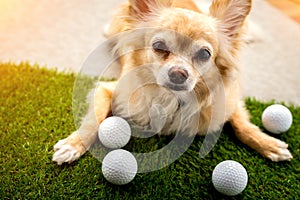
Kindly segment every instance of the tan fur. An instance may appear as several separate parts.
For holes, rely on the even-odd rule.
[[[130,0],[129,3],[123,4],[112,21],[106,35],[111,37],[119,33],[127,32],[118,36],[114,49],[115,53],[119,54],[122,71],[119,81],[108,84],[101,83],[96,89],[94,100],[89,113],[84,119],[80,128],[70,136],[56,145],[53,160],[60,164],[64,162],[71,162],[80,156],[65,159],[63,151],[64,147],[73,147],[78,150],[78,154],[82,155],[92,144],[96,139],[96,133],[98,125],[111,114],[122,116],[138,126],[148,126],[162,134],[169,134],[180,131],[190,137],[196,133],[201,135],[218,131],[227,120],[232,124],[237,136],[242,142],[256,150],[264,156],[274,161],[290,160],[292,158],[285,143],[261,132],[258,127],[250,123],[247,112],[240,103],[239,73],[238,52],[242,43],[241,36],[243,32],[243,24],[251,9],[251,0],[214,0],[210,8],[210,15],[203,14],[191,0]],[[183,66],[188,72],[189,76],[185,83],[186,85],[185,91],[175,92],[165,87],[168,82],[164,79],[169,66]],[[162,38],[170,45],[175,47],[166,55],[161,55],[153,51],[152,44],[158,38]],[[203,46],[211,51],[211,57],[208,61],[202,62],[193,61],[194,56]],[[154,106],[159,106],[160,113],[153,112]],[[151,123],[153,119],[160,119],[155,124]],[[165,124],[158,124],[162,120]]]
[[[133,28],[133,24],[135,20],[131,17],[134,12],[132,4],[128,2],[121,5],[113,18],[105,34],[106,37],[110,37],[119,33],[130,30]],[[197,11],[195,12],[200,12],[200,11],[196,5],[192,0],[158,0],[158,4],[162,3],[165,5],[170,3],[171,7],[183,8],[190,10]],[[132,2],[135,0],[129,0]],[[140,1],[143,2],[145,1]]]

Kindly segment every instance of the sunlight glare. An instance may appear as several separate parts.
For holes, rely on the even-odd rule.
[[[23,5],[23,1],[17,0],[0,0],[0,16],[6,15],[6,14],[14,12],[18,8]]]

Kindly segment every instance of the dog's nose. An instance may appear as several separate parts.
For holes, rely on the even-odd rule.
[[[178,84],[182,84],[187,80],[189,75],[188,74],[187,70],[184,69],[179,67],[173,67],[169,70],[168,74],[169,78],[172,83]]]

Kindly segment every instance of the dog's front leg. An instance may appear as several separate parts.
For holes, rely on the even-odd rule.
[[[112,92],[117,82],[109,82],[101,84],[101,86],[97,87],[94,94],[94,98],[90,104],[88,114],[84,118],[79,129],[66,138],[59,141],[54,145],[54,150],[53,161],[60,165],[63,163],[70,163],[74,161],[84,154],[96,140],[97,136],[97,130],[99,125],[111,112],[111,104]]]
[[[270,136],[264,133],[256,126],[250,122],[248,113],[242,104],[240,104],[232,116],[230,122],[233,128],[238,139],[240,140],[245,144],[249,146],[257,151],[262,155],[276,162],[281,161],[290,161],[292,158],[292,156],[288,149],[288,145],[284,142],[280,140]]]

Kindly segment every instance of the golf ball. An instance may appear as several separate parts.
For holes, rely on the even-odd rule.
[[[98,135],[99,139],[104,146],[113,149],[118,149],[123,147],[129,142],[131,135],[131,129],[127,121],[119,117],[114,116],[106,119],[100,124],[98,131]]]
[[[277,104],[269,106],[265,109],[262,115],[262,122],[264,127],[269,131],[273,133],[278,134],[284,132],[285,132],[291,127],[293,118],[291,113],[289,109],[282,105]]]
[[[102,172],[106,180],[114,184],[119,185],[123,185],[128,183],[132,181],[134,178],[137,172],[138,166],[137,167],[137,162],[134,156],[129,152],[125,150],[119,149],[120,150],[115,150],[108,153],[104,158],[102,164]]]
[[[240,193],[246,188],[248,180],[248,176],[246,171],[244,167],[239,163],[235,161],[229,160],[221,162],[217,165],[213,171],[212,176],[212,180],[213,184],[217,191],[228,196],[234,196]]]

